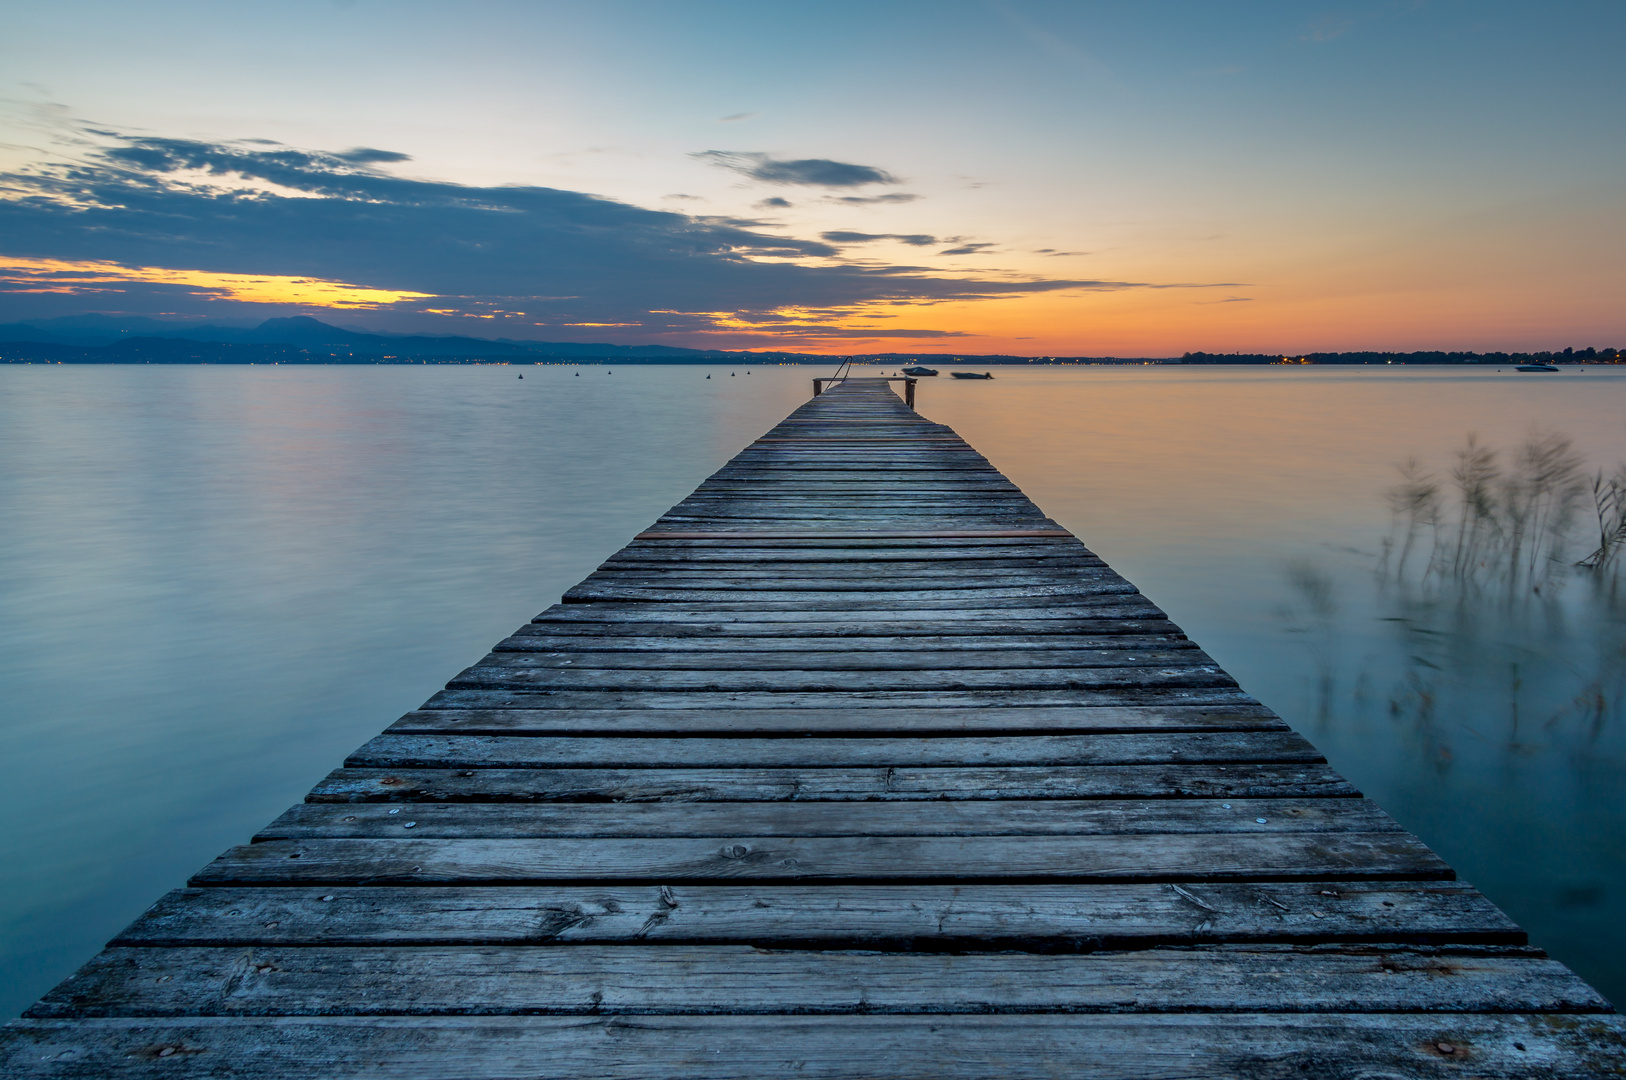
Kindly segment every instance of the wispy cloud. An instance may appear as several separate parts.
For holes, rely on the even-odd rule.
[[[840,162],[828,159],[778,159],[764,153],[709,150],[692,153],[692,157],[715,166],[731,170],[763,183],[838,188],[858,187],[873,184],[897,184],[899,180],[884,170],[871,166]]]
[[[755,118],[760,114],[753,112],[742,112],[729,115],[719,118],[717,122],[722,123],[736,123]]]
[[[1111,68],[1088,49],[1074,41],[1067,40],[1010,4],[996,1],[990,6],[1008,21],[1025,38],[1044,54],[1068,64],[1102,87],[1123,92],[1126,88]]]
[[[1351,30],[1354,24],[1354,19],[1336,13],[1328,13],[1308,25],[1301,33],[1300,40],[1318,43],[1330,41],[1343,36]]]

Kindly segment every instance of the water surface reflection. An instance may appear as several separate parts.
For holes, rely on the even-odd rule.
[[[16,1013],[167,888],[280,812],[340,759],[576,581],[808,394],[812,368],[754,368],[750,377],[679,366],[616,369],[510,368],[0,368],[0,759],[8,764],[0,843],[0,1014]],[[1607,993],[1625,998],[1621,718],[1623,624],[1612,575],[1561,573],[1529,552],[1554,504],[1521,535],[1518,590],[1458,581],[1450,473],[1465,432],[1478,431],[1506,469],[1531,426],[1568,437],[1587,486],[1572,509],[1565,560],[1585,557],[1592,478],[1626,457],[1621,374],[1596,369],[1538,380],[1495,371],[1091,369],[999,370],[994,382],[925,381],[919,410],[952,426],[1161,605],[1255,693],[1316,742],[1345,773]],[[1413,454],[1439,485],[1442,565],[1428,518],[1390,520],[1394,463]]]
[[[1162,606],[1252,691],[1315,742],[1336,766],[1519,920],[1547,948],[1617,1000],[1626,998],[1626,758],[1621,715],[1626,686],[1626,606],[1622,605],[1618,548],[1596,554],[1603,538],[1620,535],[1620,463],[1626,460],[1626,382],[1620,372],[1592,369],[1539,384],[1509,371],[1294,369],[1262,371],[1094,370],[1067,377],[1023,372],[973,394],[935,386],[921,409],[958,429]]]

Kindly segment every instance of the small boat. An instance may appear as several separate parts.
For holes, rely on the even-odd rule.
[[[951,373],[952,377],[956,379],[965,379],[988,380],[993,378],[992,374],[987,372],[981,373],[956,371]]]
[[[902,369],[903,374],[909,376],[935,376],[939,374],[937,370],[922,366],[918,366],[907,367]]]
[[[1533,363],[1535,364],[1520,365],[1515,368],[1520,372],[1556,372],[1560,369],[1549,364]]]

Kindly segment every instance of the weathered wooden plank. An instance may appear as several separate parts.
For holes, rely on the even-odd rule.
[[[535,654],[496,653],[456,675],[447,687],[504,687],[522,690],[608,690],[807,691],[854,692],[913,690],[1149,689],[1179,687],[1235,687],[1235,682],[1214,664],[1201,662],[1203,654],[1122,666],[1064,665],[1053,658],[1048,666],[1021,666],[843,669],[813,657],[807,668],[788,667],[783,661],[734,666],[703,662],[697,669],[675,661],[671,667],[607,664],[591,667],[577,665],[543,666]]]
[[[1283,722],[1263,706],[1196,707],[1102,707],[1095,708],[838,710],[834,709],[554,709],[418,710],[407,714],[386,729],[389,734],[457,733],[462,734],[731,734],[863,734],[1042,733],[1166,731],[1288,730]]]
[[[977,477],[912,477],[907,482],[885,483],[870,479],[812,479],[801,473],[787,473],[776,470],[715,475],[696,487],[696,495],[718,496],[722,495],[789,494],[814,496],[845,495],[860,497],[905,493],[930,496],[940,494],[976,494],[983,493],[1026,496],[1016,484],[996,475]]]
[[[1082,563],[1049,567],[1009,568],[1000,566],[898,569],[902,564],[887,564],[883,569],[869,563],[828,567],[823,564],[787,564],[778,568],[766,568],[759,562],[745,570],[729,564],[679,569],[654,566],[623,567],[603,566],[586,580],[626,587],[658,587],[747,588],[780,591],[804,591],[814,588],[824,591],[916,590],[945,587],[982,588],[1124,580],[1112,571]]]
[[[964,522],[1009,521],[1048,521],[1043,514],[1026,499],[990,494],[929,498],[869,498],[853,495],[825,498],[774,495],[764,492],[749,497],[690,498],[673,506],[661,519],[665,521],[708,519],[724,520],[742,518],[773,519],[779,522],[837,521],[868,521],[879,515],[892,519],[951,518]]]
[[[755,533],[752,538],[718,539],[713,536],[686,541],[636,541],[605,559],[607,565],[638,564],[666,567],[690,564],[745,567],[757,561],[769,566],[797,566],[862,567],[879,561],[927,569],[994,567],[1005,561],[1018,568],[1056,566],[1101,566],[1108,565],[1076,539],[1022,537],[961,539],[912,537],[881,541],[874,537],[843,539],[825,537],[823,533],[794,540],[775,540]]]
[[[763,547],[779,550],[815,549],[822,550],[910,550],[921,552],[979,551],[990,548],[1011,547],[1041,552],[1086,550],[1082,541],[1065,529],[1050,527],[994,528],[967,525],[937,529],[868,527],[847,529],[765,526],[751,529],[699,531],[658,528],[637,534],[627,550],[648,551],[708,550],[723,547]],[[802,473],[811,480],[815,474]]]
[[[1011,589],[1012,596],[1000,596],[993,590],[965,590],[967,597],[911,598],[899,595],[826,592],[807,594],[811,599],[780,599],[759,595],[752,599],[743,594],[712,598],[699,591],[663,597],[657,592],[637,590],[635,596],[617,599],[579,594],[566,604],[592,604],[595,618],[614,613],[619,618],[642,608],[644,618],[675,618],[681,621],[717,620],[734,611],[756,620],[815,618],[820,611],[828,618],[855,620],[870,618],[888,621],[915,618],[949,621],[979,620],[989,616],[1008,618],[1076,618],[1092,605],[1133,605],[1138,594],[1132,586],[1105,584],[1068,591],[1030,595]],[[971,606],[974,599],[983,606]]]
[[[763,670],[714,666],[692,671],[676,667],[650,670],[639,667],[544,667],[514,662],[532,658],[529,654],[501,653],[464,670],[447,683],[448,688],[494,687],[527,690],[667,690],[790,692],[827,692],[1081,689],[1079,690],[1232,687],[1237,684],[1215,664],[1169,662],[1161,665],[1118,667],[1042,667],[942,668],[906,670],[843,670],[815,663],[807,669],[770,668]]]
[[[991,511],[1024,511],[1033,516],[1043,516],[1029,498],[1019,490],[994,488],[980,491],[869,488],[837,491],[817,486],[795,491],[757,485],[748,489],[719,492],[708,491],[703,487],[675,505],[688,509],[714,508],[729,512],[739,510],[832,508],[864,514],[874,510],[891,512],[924,508],[963,510],[980,517]]]
[[[978,553],[993,549],[1010,549],[1041,554],[1056,552],[1076,553],[1090,550],[1079,538],[1065,529],[1023,530],[960,529],[941,531],[866,529],[842,530],[775,529],[769,528],[730,532],[708,531],[695,533],[662,529],[636,534],[624,552],[720,551],[758,549],[775,551],[914,552],[916,558],[933,557],[940,553]]]
[[[1088,588],[1123,583],[1117,575],[1097,570],[992,574],[917,573],[901,574],[872,570],[864,575],[817,575],[797,571],[780,574],[737,574],[731,571],[704,571],[689,573],[654,570],[624,571],[597,571],[581,583],[589,587],[645,590],[774,593],[934,593],[944,590],[1064,589],[1063,596],[1080,587]],[[1048,593],[1025,593],[1021,595],[1052,595]]]
[[[1047,519],[1015,514],[994,514],[979,516],[947,511],[932,513],[923,511],[917,514],[902,513],[886,517],[865,514],[860,519],[864,525],[900,535],[927,533],[942,535],[986,535],[1013,530],[1028,532],[1052,529],[1055,523]],[[782,515],[776,511],[760,515],[719,518],[664,516],[656,522],[656,529],[689,536],[742,537],[754,538],[765,529],[791,527],[800,535],[836,535],[852,517],[807,518],[798,520],[799,515]]]
[[[725,539],[631,545],[607,559],[605,565],[639,565],[662,568],[680,565],[748,569],[758,565],[767,568],[827,567],[834,572],[843,568],[856,571],[880,564],[953,572],[957,569],[996,568],[1008,561],[1017,569],[1055,567],[1097,567],[1105,564],[1079,543],[1014,546],[1017,541],[940,541],[932,543],[905,541],[861,543],[855,540],[836,540],[822,543]]]
[[[810,671],[870,672],[916,670],[933,672],[979,670],[1074,670],[1088,668],[1190,667],[1194,665],[1217,671],[1214,661],[1190,642],[1179,642],[1172,648],[1158,646],[1137,649],[1127,643],[1076,649],[929,652],[845,651],[802,651],[798,649],[738,649],[727,651],[602,652],[579,649],[571,651],[505,650],[488,655],[476,667],[484,671],[575,670]]]
[[[794,454],[763,449],[742,451],[725,469],[744,472],[767,470],[784,473],[797,472],[809,475],[838,474],[850,479],[856,476],[898,478],[906,482],[909,476],[919,474],[1001,476],[986,460],[974,454],[942,454],[904,455],[888,450],[886,463],[867,463],[853,460],[852,448],[832,449],[824,453]],[[728,475],[720,471],[717,475]]]
[[[932,511],[922,510],[914,513],[904,511],[882,518],[869,513],[858,517],[864,524],[891,531],[952,533],[967,530],[979,531],[1051,529],[1055,524],[1052,520],[1018,512],[977,514],[952,510]],[[834,513],[819,516],[813,512],[786,512],[772,510],[753,515],[717,516],[674,514],[662,515],[655,528],[691,534],[707,532],[732,534],[753,533],[763,528],[792,526],[804,532],[829,532],[855,519],[856,513]]]
[[[551,616],[520,627],[509,641],[525,637],[642,637],[653,643],[670,641],[672,648],[702,647],[694,639],[737,637],[761,639],[798,639],[797,648],[840,648],[842,640],[854,640],[854,647],[888,647],[887,642],[895,641],[899,649],[917,641],[929,649],[933,639],[940,640],[943,648],[956,648],[960,642],[983,640],[997,648],[996,642],[1028,643],[1041,648],[1046,640],[1114,635],[1185,638],[1184,632],[1160,613],[1135,618],[1009,619],[980,623],[958,621],[852,622],[815,618],[794,622],[755,622],[745,619],[709,622],[660,621],[657,626],[646,625],[651,620],[603,620],[581,617],[593,614],[594,607],[559,608],[572,617],[556,619]],[[607,640],[602,648],[620,648],[619,644]]]
[[[844,431],[831,433],[847,437],[828,437],[815,430],[789,431],[781,429],[771,433],[775,443],[756,442],[743,449],[733,460],[740,463],[769,462],[773,463],[834,460],[849,461],[860,467],[864,466],[866,457],[877,458],[884,454],[884,462],[875,462],[876,467],[899,468],[914,463],[945,465],[960,464],[993,470],[986,459],[964,442],[934,441],[926,444],[920,437],[924,432],[900,431],[907,437],[899,443],[883,446],[865,446],[859,444],[871,441],[861,436],[881,434],[875,431],[865,432],[849,426]]]
[[[964,768],[750,768],[616,769],[594,768],[536,769],[492,768],[348,768],[335,770],[306,796],[311,801],[418,801],[593,802],[676,801],[975,800],[1067,798],[1148,798],[1347,797],[1360,793],[1326,764],[1137,765]]]
[[[1400,831],[1400,826],[1368,800],[1358,798],[1213,800],[959,801],[928,805],[920,802],[727,803],[719,802],[556,804],[455,803],[439,805],[300,803],[255,834],[254,840],[318,838],[529,838],[790,836],[980,836],[1202,833],[1363,832]]]
[[[494,652],[698,653],[705,652],[877,653],[952,653],[956,662],[964,652],[1012,654],[1045,650],[1064,656],[1071,652],[1152,649],[1197,649],[1197,644],[1165,622],[1160,628],[1147,624],[1131,629],[1112,628],[1087,634],[937,635],[828,635],[801,637],[770,632],[753,635],[737,633],[727,640],[715,634],[678,636],[629,633],[619,628],[596,637],[575,628],[558,634],[546,626],[527,624],[494,647]]]
[[[1454,872],[1418,840],[1406,833],[1301,833],[1279,828],[1258,834],[1158,834],[1154,840],[1142,835],[951,837],[801,837],[525,839],[328,839],[274,840],[231,848],[192,877],[192,885],[295,884],[383,884],[661,881],[669,882],[723,879],[901,881],[1173,880],[1178,881],[1240,880],[1449,879]]]
[[[752,943],[772,948],[983,949],[1083,950],[1229,942],[1302,944],[1320,942],[1525,944],[1524,931],[1469,885],[1455,881],[1242,882],[1000,885],[781,885],[445,886],[223,887],[179,889],[169,893],[116,937],[114,944],[149,947],[269,945]]]
[[[774,580],[788,577],[830,579],[864,579],[878,574],[895,575],[916,582],[922,575],[962,580],[977,580],[1000,576],[1024,578],[1042,572],[1064,573],[1100,571],[1104,565],[1094,558],[1057,556],[1052,558],[927,560],[915,559],[815,559],[789,560],[774,558],[762,551],[752,558],[728,559],[676,554],[668,558],[642,557],[617,557],[600,564],[600,574],[651,573],[692,575],[704,573],[742,580]]]
[[[694,507],[705,505],[762,505],[863,507],[884,512],[889,506],[962,505],[973,503],[982,508],[990,506],[1025,508],[1036,517],[1044,515],[1020,489],[991,477],[987,478],[886,485],[867,483],[793,482],[757,480],[708,480],[678,505]]]
[[[725,563],[738,551],[757,551],[771,561],[793,561],[799,557],[828,562],[871,561],[878,557],[910,562],[987,563],[1005,551],[1010,558],[1042,563],[1046,558],[1087,562],[1098,557],[1076,539],[1048,526],[969,524],[961,528],[924,527],[913,519],[902,529],[861,531],[829,523],[797,522],[776,527],[764,524],[696,527],[663,526],[642,536],[661,539],[638,540],[613,556],[644,560],[671,559],[688,555],[713,556]],[[875,512],[854,510],[868,517]]]
[[[1504,1078],[1609,1076],[1626,1069],[1626,1021],[1613,1015],[1523,1014],[1054,1014],[926,1016],[891,1015],[736,1017],[698,1016],[344,1017],[22,1020],[6,1029],[0,1068],[13,1077],[97,1078],[131,1076],[277,1078],[300,1076],[391,1078],[395,1080],[531,1080],[540,1075],[645,1080],[651,1077],[749,1080],[883,1077],[946,1080],[969,1078],[1116,1080],[1186,1077],[1243,1078],[1315,1076],[1338,1080],[1394,1076]]]
[[[839,634],[883,633],[888,634],[1000,633],[1004,627],[1029,633],[1089,631],[1096,620],[1163,620],[1165,613],[1137,594],[1104,594],[1100,596],[1072,598],[1060,605],[1018,605],[1011,602],[996,608],[864,609],[863,604],[825,610],[802,608],[792,611],[778,611],[745,605],[708,605],[616,603],[557,605],[536,616],[532,623],[546,628],[573,623],[604,624],[635,623],[662,623],[661,633],[680,633],[680,627],[665,629],[665,624],[691,624],[713,628],[742,623],[757,627],[784,626],[771,632]]]
[[[725,707],[731,702],[742,708],[882,709],[923,707],[962,708],[1039,707],[1255,705],[1257,701],[1235,687],[1175,687],[1149,689],[1118,687],[1095,689],[1000,690],[996,689],[923,691],[875,690],[857,692],[803,691],[719,691],[668,689],[585,690],[501,688],[465,688],[440,691],[424,705],[425,709],[579,708],[612,709],[644,708],[685,709]]]
[[[915,738],[759,738],[547,737],[456,735],[379,735],[348,757],[349,767],[641,767],[648,768],[917,766],[1037,766],[1130,764],[1321,763],[1322,755],[1292,731],[1170,734],[1161,733]]]
[[[1013,505],[1005,508],[991,506],[975,512],[959,507],[890,507],[883,517],[877,510],[857,507],[822,509],[815,508],[795,509],[776,505],[756,507],[743,506],[689,509],[679,505],[657,520],[655,529],[688,534],[748,534],[753,538],[765,529],[790,529],[802,535],[830,535],[839,530],[850,529],[854,521],[895,532],[950,534],[1014,530],[1022,532],[1054,529],[1054,522],[1036,512]]]
[[[33,1018],[170,1016],[814,1014],[1244,1012],[1509,1012],[1609,1013],[1609,1003],[1560,964],[1529,948],[1470,946],[1325,947],[1314,952],[1262,945],[1044,955],[772,951],[740,946],[509,946],[113,948],[97,957],[26,1013]]]
[[[838,484],[904,486],[942,482],[953,483],[995,483],[1009,480],[991,466],[970,470],[954,465],[936,468],[929,465],[892,468],[885,464],[846,463],[833,465],[796,467],[788,465],[736,460],[723,466],[709,477],[707,481],[734,480],[748,481],[759,480],[772,483]]]
[[[750,588],[730,589],[722,584],[712,588],[684,588],[680,586],[599,584],[590,579],[565,592],[564,603],[588,603],[599,601],[675,602],[685,604],[744,604],[800,611],[803,605],[836,610],[877,609],[887,607],[928,609],[935,605],[961,607],[970,604],[1013,606],[1010,601],[1024,599],[1048,604],[1053,599],[1135,594],[1135,587],[1115,577],[1096,580],[1029,585],[1017,584],[911,589],[883,581],[883,588],[857,589],[833,581],[827,589],[811,581],[799,588],[769,589]]]
[[[641,636],[620,629],[596,636],[574,628],[566,633],[552,633],[548,627],[528,624],[494,647],[494,652],[536,652],[655,653],[689,654],[741,651],[755,653],[781,651],[804,655],[812,653],[952,653],[955,661],[963,653],[1013,653],[1046,650],[1064,656],[1071,652],[1097,652],[1116,649],[1197,649],[1196,644],[1164,623],[1165,633],[1142,632],[1114,627],[1115,631],[1062,635],[907,635],[795,636],[771,633],[752,635],[737,633],[727,639],[716,634]],[[1146,632],[1156,628],[1148,624],[1135,628]]]
[[[658,614],[662,620],[683,622],[728,621],[727,612],[741,612],[744,621],[801,621],[805,612],[826,612],[804,616],[809,621],[880,621],[961,623],[967,621],[1035,621],[1114,617],[1103,609],[1155,609],[1139,592],[1098,585],[1095,591],[1068,596],[1008,597],[973,596],[981,603],[930,602],[881,596],[846,596],[846,609],[828,604],[831,596],[824,596],[821,603],[793,602],[773,605],[705,600],[692,596],[659,604],[611,600],[560,603],[533,617],[533,621],[618,621],[623,617],[646,618]]]

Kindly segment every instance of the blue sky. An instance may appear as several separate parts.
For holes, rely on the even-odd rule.
[[[1626,236],[1620,61],[1626,6],[1618,3],[803,3],[93,3],[66,1],[0,10],[0,320],[92,312],[248,320],[298,312],[353,326],[534,338],[849,351],[889,348],[1158,355],[1190,349],[1500,348],[1622,345],[1620,248]]]

